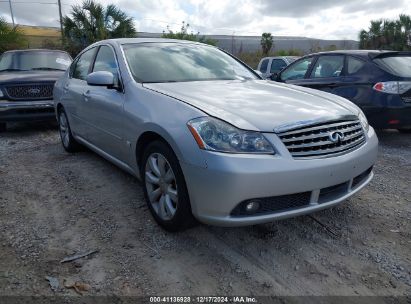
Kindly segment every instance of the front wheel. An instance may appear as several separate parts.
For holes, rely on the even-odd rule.
[[[191,212],[191,207],[188,193],[184,177],[178,160],[171,148],[166,144],[160,141],[155,141],[147,146],[142,157],[141,168],[141,176],[143,181],[144,193],[149,209],[157,223],[165,229],[169,231],[176,231],[183,230],[192,226],[195,222],[194,218]]]
[[[397,130],[401,133],[411,133],[411,128],[406,128],[408,129],[399,129]]]
[[[58,116],[59,130],[61,141],[63,146],[66,151],[72,153],[80,150],[80,145],[74,138],[72,134],[71,130],[66,113],[65,113],[64,109],[61,109]]]

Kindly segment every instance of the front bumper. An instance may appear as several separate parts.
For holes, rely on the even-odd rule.
[[[218,153],[206,151],[203,152],[208,168],[203,168],[182,163],[182,166],[189,192],[193,214],[199,221],[209,224],[221,226],[240,226],[264,223],[279,219],[305,214],[333,206],[343,201],[361,189],[373,178],[371,170],[360,182],[353,185],[353,180],[372,167],[377,158],[378,140],[373,128],[369,128],[366,143],[352,152],[342,155],[329,158],[294,160],[285,148],[277,143],[278,155],[245,155]],[[310,202],[302,207],[257,215],[239,216],[232,215],[233,210],[242,202],[250,199],[274,197],[310,192]],[[327,196],[319,202],[319,197],[321,189],[341,184],[347,185],[346,190],[332,196]],[[267,134],[267,138],[272,142],[279,142],[276,134]]]
[[[20,101],[16,102],[8,101],[0,101],[0,122],[25,121],[36,121],[51,120],[55,119],[54,108],[53,100],[42,100],[38,101]]]

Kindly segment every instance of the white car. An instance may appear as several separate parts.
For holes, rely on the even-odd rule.
[[[258,65],[258,66],[257,70],[261,73],[263,78],[266,79],[270,78],[272,74],[277,74],[283,69],[299,58],[300,57],[294,56],[280,56],[276,57],[266,57],[261,59]]]
[[[141,179],[149,209],[158,223],[168,230],[178,230],[190,226],[195,219],[208,224],[227,226],[251,225],[304,214],[333,206],[343,201],[364,187],[373,178],[372,168],[377,156],[377,136],[360,109],[346,99],[315,90],[263,80],[252,70],[233,57],[214,47],[189,41],[135,38],[101,41],[90,46],[77,56],[69,70],[55,85],[54,94],[55,107],[63,146],[69,152],[75,151],[79,144],[85,145],[121,168]]]

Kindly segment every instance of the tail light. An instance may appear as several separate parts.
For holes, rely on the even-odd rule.
[[[380,82],[376,83],[373,87],[374,90],[390,94],[402,94],[406,92],[411,89],[411,82],[409,81],[389,81],[387,82]]]

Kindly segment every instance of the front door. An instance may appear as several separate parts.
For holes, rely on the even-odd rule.
[[[105,152],[122,161],[127,160],[126,156],[127,148],[124,139],[123,123],[124,119],[123,112],[123,106],[125,97],[123,91],[117,61],[112,48],[107,45],[100,46],[91,72],[106,71],[110,72],[114,75],[115,83],[113,88],[98,86],[89,86],[87,91],[84,94],[84,109],[88,116],[89,122],[92,126],[90,141],[92,143]]]

